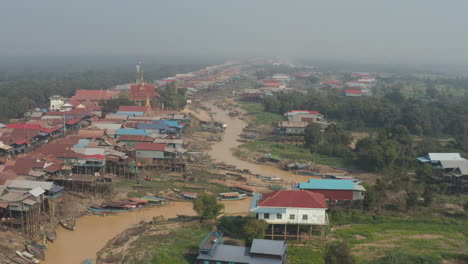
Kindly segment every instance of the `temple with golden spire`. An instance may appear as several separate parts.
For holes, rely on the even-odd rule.
[[[138,62],[136,66],[137,70],[137,76],[135,84],[132,84],[130,87],[129,99],[141,105],[146,101],[146,105],[149,105],[151,108],[151,101],[157,98],[160,98],[160,96],[155,90],[155,85],[146,83],[144,81],[142,66],[142,62]]]

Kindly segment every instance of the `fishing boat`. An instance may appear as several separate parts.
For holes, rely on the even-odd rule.
[[[22,252],[18,250],[17,252],[16,250],[16,254],[21,258],[30,262],[32,261],[34,263],[39,263],[40,261],[34,258],[34,256],[27,252],[26,251]]]
[[[132,209],[136,209],[136,203],[134,203],[132,204],[119,201],[116,201],[108,203],[103,203],[101,204],[101,208],[103,208],[110,211],[110,210],[119,211],[128,211]]]
[[[194,200],[199,196],[197,195],[199,194],[195,193],[182,192],[180,197],[183,199],[188,200]]]
[[[241,200],[247,198],[247,195],[245,194],[241,194],[237,192],[229,192],[227,193],[220,193],[220,200],[228,201],[231,200]]]
[[[60,221],[59,221],[63,228],[64,227],[66,229],[73,231],[75,229],[76,221],[75,219],[70,219],[66,220],[64,219],[60,219]]]
[[[112,213],[113,212],[126,212],[131,211],[127,208],[111,208],[107,207],[105,208],[97,206],[92,206],[88,207],[88,210],[94,213],[99,213],[99,215],[107,215]]]
[[[93,264],[93,260],[90,258],[89,258],[85,260],[80,263],[81,264]]]
[[[50,230],[46,232],[46,236],[48,241],[53,242],[55,241],[56,237],[56,231],[54,230]]]
[[[34,246],[30,244],[25,244],[26,249],[28,253],[29,253],[35,257],[36,257],[40,259],[44,259],[44,253],[42,249],[38,247]]]
[[[42,250],[47,250],[47,246],[45,245],[41,245],[31,241],[26,241],[24,242],[25,246],[27,244],[29,244]]]
[[[277,185],[270,185],[269,188],[270,189],[274,191],[277,191],[287,189],[283,186]]]
[[[145,196],[140,198],[141,199],[143,199],[148,201],[148,203],[161,204],[166,204],[167,202],[167,200],[163,198],[152,196]]]

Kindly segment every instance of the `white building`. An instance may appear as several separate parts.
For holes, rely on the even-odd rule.
[[[249,211],[252,213],[256,213],[258,219],[263,219],[270,224],[290,224],[313,225],[328,225],[328,217],[326,213],[327,207],[324,196],[321,194],[300,190],[282,190],[265,194],[254,194]]]
[[[60,111],[61,107],[65,104],[65,98],[59,95],[54,95],[50,97],[49,96],[50,102],[50,111]]]

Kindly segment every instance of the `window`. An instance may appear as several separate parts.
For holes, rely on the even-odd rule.
[[[205,264],[210,264],[209,261],[205,260],[204,263]]]
[[[302,218],[304,220],[308,220],[308,215],[303,215]]]
[[[277,214],[276,217],[278,219],[282,219],[282,214]]]
[[[290,220],[294,220],[295,219],[295,215],[294,214],[290,214]]]
[[[270,217],[269,213],[264,213],[264,219],[269,219],[269,215]]]

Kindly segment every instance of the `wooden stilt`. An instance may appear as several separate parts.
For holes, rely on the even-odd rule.
[[[285,224],[284,229],[284,240],[286,240],[287,228],[287,224]]]
[[[299,235],[299,223],[297,226],[297,240],[300,240]]]
[[[274,224],[270,225],[272,226],[271,230],[273,231],[271,231],[272,235],[272,241],[274,238]]]

